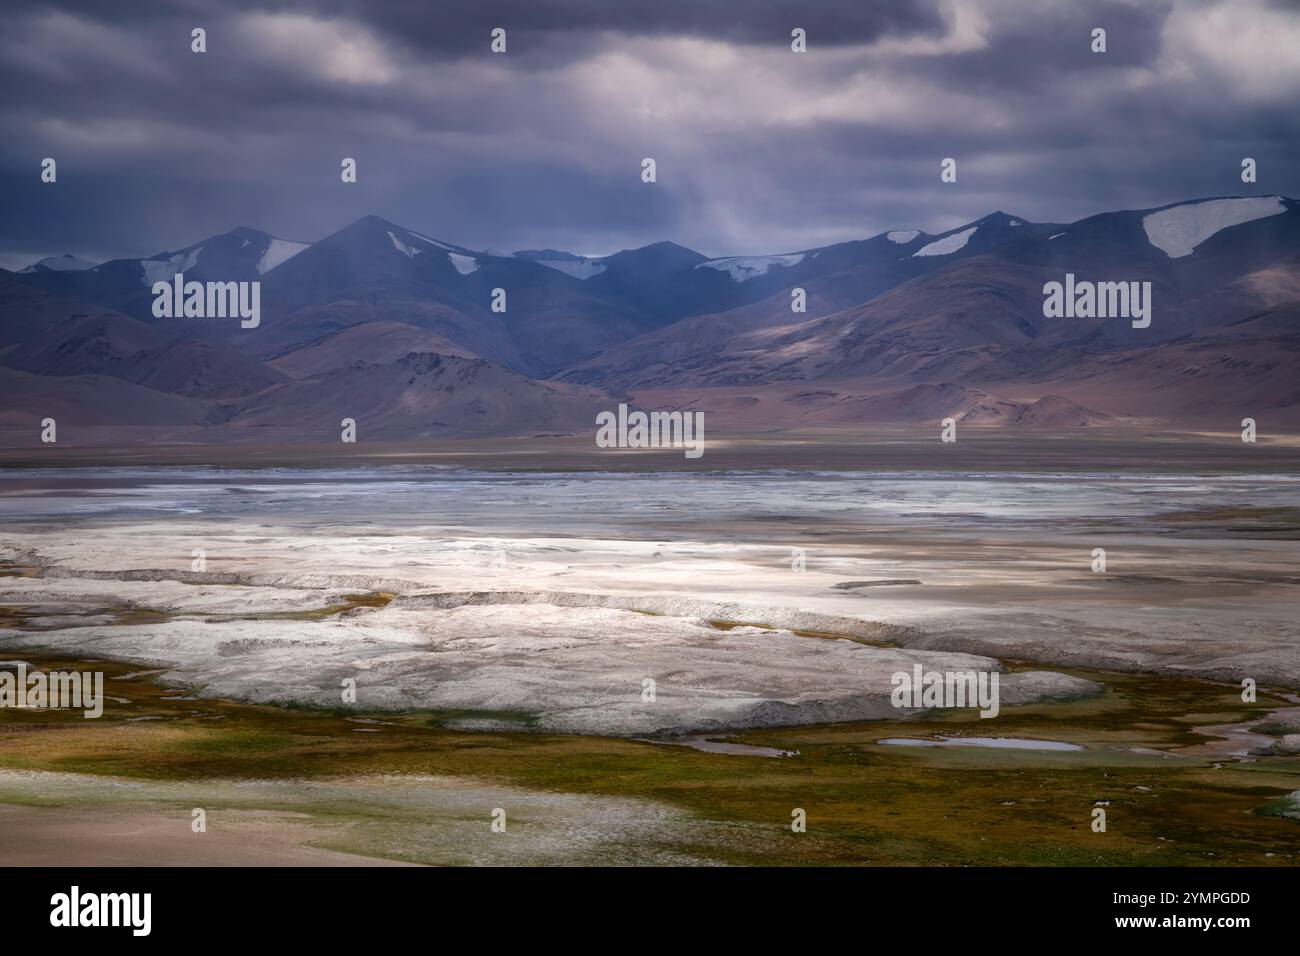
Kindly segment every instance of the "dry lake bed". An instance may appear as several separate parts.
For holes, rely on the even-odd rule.
[[[720,468],[710,471],[515,468],[461,461],[216,468],[193,464],[6,468],[0,476],[0,668],[101,670],[106,677],[104,715],[91,721],[72,711],[0,709],[0,853],[27,863],[838,864],[1281,864],[1300,861],[1300,561],[1300,480],[1293,471],[1201,466],[979,468]],[[1000,712],[893,706],[891,675],[922,670],[998,672]]]

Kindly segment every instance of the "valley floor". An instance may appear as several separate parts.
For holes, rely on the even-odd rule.
[[[0,476],[0,657],[51,667],[70,660],[108,675],[106,714],[0,710],[0,822],[0,852],[21,862],[350,863],[358,859],[423,863],[1295,864],[1300,858],[1300,761],[1281,740],[1300,731],[1300,599],[1298,473],[1274,447],[1275,469],[1238,469],[1186,453],[1139,472],[1113,447],[1058,467],[984,469],[895,468],[884,445],[875,470],[798,467],[665,472],[473,469],[450,463],[218,469],[197,466],[9,469]],[[895,710],[889,676],[918,663],[928,670],[1001,670],[1002,712]],[[992,747],[895,745],[883,739],[994,738]],[[1016,740],[1074,744],[1078,749],[1022,749]],[[207,808],[208,833],[190,831],[194,807]],[[795,809],[807,811],[808,833],[790,832]],[[1257,681],[1258,701],[1243,703],[1239,683]],[[1096,806],[1110,818],[1105,834],[1090,829]],[[491,829],[493,810],[505,811],[506,833]],[[356,703],[339,695],[354,680]]]
[[[1194,681],[1085,672],[1080,677],[1106,683],[1106,694],[1091,700],[1013,708],[997,719],[997,735],[1072,742],[1083,750],[1058,751],[881,745],[884,738],[989,734],[980,718],[967,715],[747,732],[731,740],[798,751],[791,757],[739,756],[618,738],[458,730],[456,713],[363,714],[265,707],[204,698],[190,701],[117,663],[81,662],[107,672],[114,704],[102,720],[86,721],[78,714],[0,712],[0,853],[13,863],[92,865],[354,865],[373,861],[449,865],[825,865],[1297,865],[1300,861],[1300,770],[1296,756],[1246,757],[1239,741],[1216,752],[1199,749],[1222,739],[1195,730],[1204,723],[1296,721],[1299,707],[1270,693],[1244,708],[1235,689]],[[1092,832],[1092,811],[1103,804],[1108,814],[1107,831]],[[807,833],[790,831],[795,809],[807,812]],[[191,830],[193,809],[206,812],[206,833]],[[494,810],[505,811],[505,832],[491,829]],[[34,659],[37,666],[68,668],[68,660]]]

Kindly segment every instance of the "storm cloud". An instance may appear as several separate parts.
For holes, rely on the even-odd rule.
[[[504,250],[549,246],[596,255],[668,238],[711,255],[790,251],[901,227],[940,231],[999,209],[1035,220],[1066,221],[1097,212],[1204,196],[1264,193],[1299,195],[1300,12],[1272,0],[1076,2],[1065,0],[938,0],[771,3],[664,0],[649,4],[562,0],[499,3],[359,2],[18,2],[8,3],[0,39],[0,221],[0,267],[17,268],[41,256],[69,252],[92,259],[149,255],[245,224],[290,239],[314,240],[370,212],[466,247]],[[1258,185],[1240,183],[1240,162],[1249,155],[1259,163]],[[341,158],[357,158],[359,182],[340,183]],[[40,183],[41,159],[58,159],[58,183]],[[942,158],[958,159],[958,182],[940,183]],[[507,30],[508,53],[488,49],[493,27]],[[208,53],[191,53],[190,30],[206,29]],[[641,183],[641,159],[657,161],[658,183]],[[791,52],[790,31],[806,29],[808,53]],[[1091,30],[1107,30],[1107,53],[1091,53]]]

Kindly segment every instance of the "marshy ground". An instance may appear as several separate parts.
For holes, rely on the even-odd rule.
[[[749,864],[1295,865],[1300,859],[1300,822],[1278,812],[1286,795],[1300,789],[1300,760],[1293,756],[1237,758],[1179,754],[1210,740],[1195,727],[1254,722],[1278,734],[1292,725],[1266,717],[1293,704],[1267,692],[1245,705],[1237,689],[1192,680],[1082,672],[1107,688],[1099,698],[1009,708],[996,721],[996,736],[1065,741],[1086,748],[1071,752],[883,746],[881,738],[989,735],[988,724],[968,711],[876,723],[762,730],[727,736],[728,741],[798,753],[780,758],[711,753],[615,738],[547,735],[529,731],[527,714],[499,714],[493,732],[457,730],[466,714],[401,714],[257,706],[195,697],[124,664],[29,658],[33,667],[105,671],[109,703],[101,720],[85,720],[78,711],[0,711],[0,852],[11,860],[52,849],[31,846],[30,829],[63,821],[81,835],[65,852],[142,864],[158,858],[172,862],[353,862],[353,855],[416,863],[652,862]],[[189,824],[195,806],[208,814],[208,833],[194,834]],[[1092,832],[1092,810],[1101,804],[1107,811],[1107,832]],[[790,830],[795,807],[807,811],[807,833]],[[491,813],[506,810],[506,833],[492,832]]]

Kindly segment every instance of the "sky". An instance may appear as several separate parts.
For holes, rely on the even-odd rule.
[[[1038,221],[1070,221],[1094,213],[1218,195],[1300,194],[1300,3],[1284,0],[660,0],[484,0],[472,3],[431,0],[122,0],[5,0],[0,30],[0,268],[19,268],[43,256],[68,252],[94,260],[153,255],[244,225],[292,240],[316,240],[369,213],[472,249],[558,248],[592,256],[669,239],[713,256],[788,252],[910,227],[937,233],[999,210]],[[1243,157],[1258,161],[1258,184],[1239,181]],[[358,182],[340,182],[342,158],[357,160]],[[941,183],[940,163],[957,159],[957,182]],[[56,183],[39,179],[45,156],[58,161]],[[207,30],[207,53],[191,52],[193,28]],[[657,183],[641,182],[643,158],[656,160]],[[505,29],[507,53],[491,52],[491,31]],[[794,28],[806,30],[807,53],[790,50]],[[1091,52],[1096,27],[1106,29],[1107,52]]]

